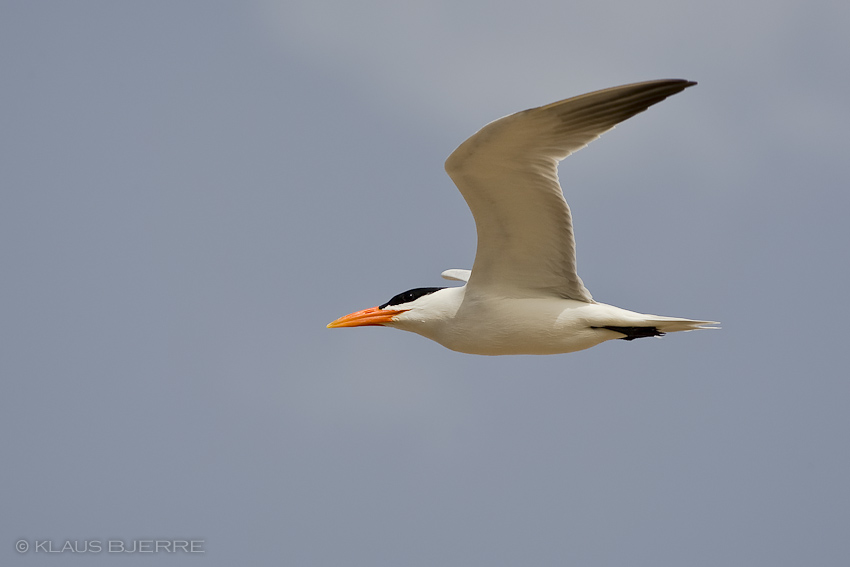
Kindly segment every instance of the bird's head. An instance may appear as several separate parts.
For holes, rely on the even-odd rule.
[[[408,323],[414,325],[418,322],[425,322],[441,312],[440,306],[443,302],[435,299],[434,293],[449,288],[433,287],[411,289],[395,296],[387,302],[379,306],[366,309],[346,315],[328,324],[327,328],[366,326],[392,326],[405,327]]]

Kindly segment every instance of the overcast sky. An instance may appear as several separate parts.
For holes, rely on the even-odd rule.
[[[0,11],[0,456],[0,564],[11,565],[93,564],[92,554],[47,554],[37,541],[201,540],[205,554],[98,554],[101,562],[151,566],[165,564],[409,567],[550,565],[635,566],[833,566],[850,564],[850,380],[847,369],[850,178],[850,4],[828,0],[596,1],[256,2],[4,2]],[[685,78],[700,83],[626,122],[562,164],[559,172],[575,219],[579,273],[597,300],[637,311],[721,321],[724,328],[629,342],[613,340],[588,351],[558,356],[479,357],[455,353],[416,335],[378,328],[327,330],[327,322],[415,287],[442,285],[441,270],[471,267],[476,243],[472,218],[442,166],[450,151],[485,123],[513,112],[604,87],[657,78]]]

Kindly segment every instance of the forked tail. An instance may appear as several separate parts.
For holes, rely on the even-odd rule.
[[[649,316],[638,324],[632,325],[607,325],[592,327],[598,329],[605,329],[619,333],[623,335],[620,339],[630,341],[638,338],[655,337],[664,336],[667,332],[688,331],[702,329],[716,329],[719,323],[711,321],[704,321],[656,316]]]
[[[651,316],[647,318],[646,323],[653,326],[663,333],[683,331],[689,331],[703,329],[718,329],[719,322],[713,321],[703,321],[687,319],[657,316]]]

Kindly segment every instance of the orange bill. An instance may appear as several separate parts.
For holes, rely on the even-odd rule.
[[[378,326],[392,321],[395,316],[408,310],[401,310],[381,309],[378,307],[372,307],[342,317],[328,324],[326,328],[367,326]]]

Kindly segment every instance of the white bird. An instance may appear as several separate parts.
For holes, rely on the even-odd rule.
[[[567,353],[589,348],[607,340],[661,336],[668,332],[711,328],[716,322],[642,314],[594,301],[576,271],[576,259],[571,214],[558,180],[557,163],[626,119],[697,83],[677,79],[650,81],[609,88],[520,112],[491,122],[459,146],[449,157],[444,166],[471,209],[477,228],[478,245],[472,271],[457,269],[443,271],[443,278],[465,282],[464,286],[416,288],[397,295],[382,305],[346,315],[328,324],[328,328],[379,325],[414,332],[458,352],[486,355]]]

